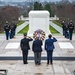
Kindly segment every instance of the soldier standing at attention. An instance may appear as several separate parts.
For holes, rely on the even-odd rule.
[[[11,30],[10,37],[11,39],[14,38],[16,30],[16,25],[14,21],[11,23]]]
[[[74,25],[72,21],[73,20],[71,20],[68,26],[69,30],[69,39],[72,40],[73,31],[74,29]]]
[[[6,36],[6,40],[8,40],[10,36],[10,26],[7,20],[6,23],[4,25],[4,29]]]
[[[63,35],[65,35],[65,21],[62,21],[61,25],[62,24]]]

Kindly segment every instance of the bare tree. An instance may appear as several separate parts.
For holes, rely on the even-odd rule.
[[[3,26],[4,28],[3,24],[4,26],[5,21],[9,21],[10,24],[12,20],[17,21],[19,16],[20,16],[19,11],[20,10],[16,7],[8,6],[5,7],[3,7],[0,11],[0,31],[3,31]]]

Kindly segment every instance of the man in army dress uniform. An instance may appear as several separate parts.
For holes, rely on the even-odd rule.
[[[64,36],[65,34],[65,21],[61,21],[63,22],[60,24],[62,24],[63,34]]]
[[[7,20],[6,23],[4,25],[4,30],[6,35],[6,39],[7,41],[10,37],[10,26]]]
[[[72,21],[71,21],[68,26],[69,32],[69,39],[72,40],[73,31],[74,29],[74,25]]]

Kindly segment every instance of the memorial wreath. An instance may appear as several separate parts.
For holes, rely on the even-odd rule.
[[[33,37],[35,40],[38,36],[39,38],[39,39],[43,41],[45,37],[45,32],[43,30],[39,29],[37,30],[33,33]]]

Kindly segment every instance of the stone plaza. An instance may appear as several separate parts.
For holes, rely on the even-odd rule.
[[[5,39],[5,34],[0,34],[0,69],[4,69],[8,70],[7,75],[74,75],[73,71],[75,70],[75,60],[73,59],[72,58],[73,57],[74,59],[75,55],[75,35],[73,35],[73,40],[71,41],[68,39],[64,38],[61,34],[58,34],[52,35],[57,38],[58,41],[55,44],[55,49],[53,54],[53,58],[57,58],[56,59],[56,60],[54,59],[53,61],[53,65],[47,65],[46,63],[46,59],[41,60],[42,64],[41,62],[41,65],[37,66],[39,65],[35,65],[34,60],[35,59],[28,59],[28,64],[26,65],[23,64],[22,57],[22,53],[20,47],[20,41],[23,37],[23,35],[21,34],[17,34],[15,37],[15,38],[8,40]],[[34,55],[31,49],[33,48],[31,48],[29,52],[29,56],[27,57],[32,58],[34,58]],[[46,51],[44,49],[44,44],[43,47],[42,58],[45,57],[46,57]],[[30,47],[32,47],[32,42],[30,42]],[[61,58],[59,57],[64,58],[63,60],[58,58]],[[0,75],[2,75],[1,72]],[[67,60],[66,58],[67,56]],[[68,57],[72,57],[70,58]]]

